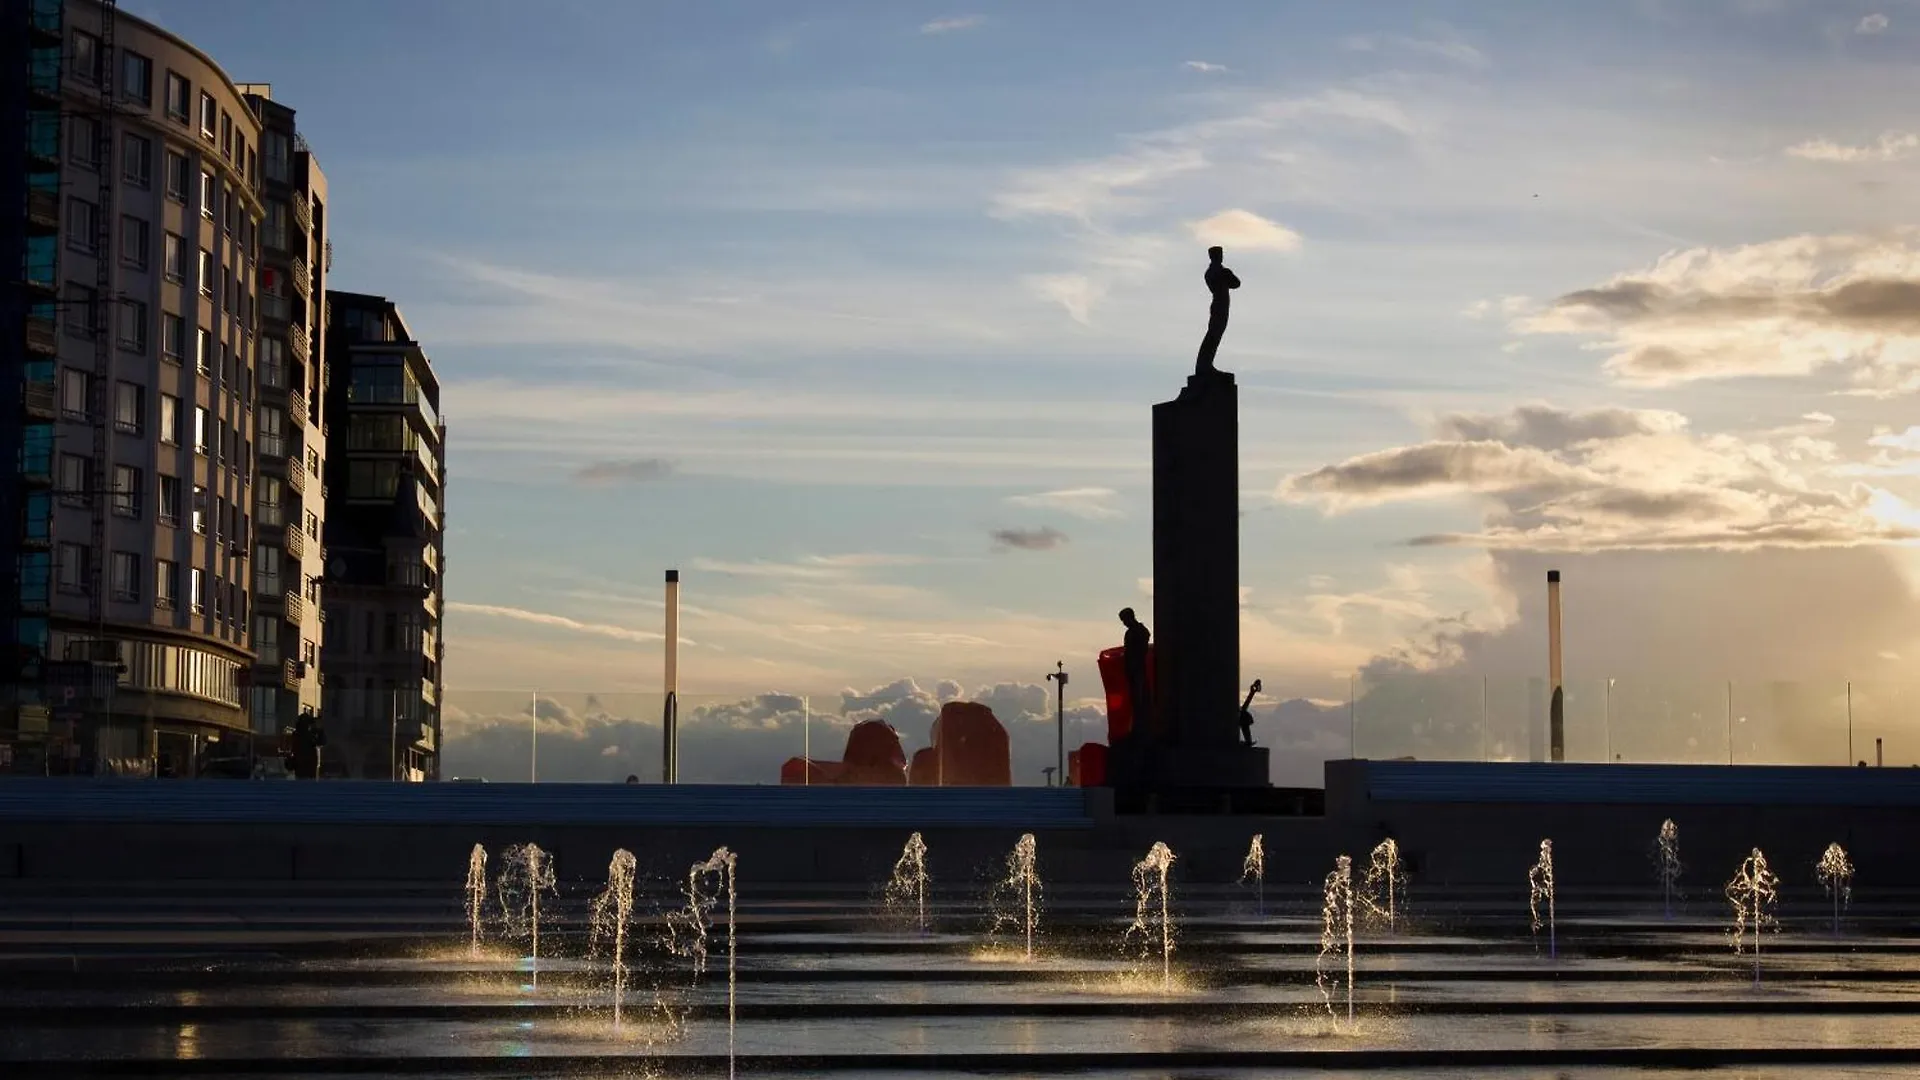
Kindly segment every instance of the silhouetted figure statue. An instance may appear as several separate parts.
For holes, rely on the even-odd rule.
[[[1253,720],[1250,710],[1251,701],[1262,690],[1262,682],[1257,678],[1251,685],[1244,700],[1239,712],[1239,727],[1244,745],[1251,748],[1254,744],[1251,732]]]
[[[317,780],[320,766],[320,750],[325,744],[325,735],[318,725],[317,719],[312,713],[303,713],[293,726],[292,740],[287,763],[294,779]]]
[[[1123,641],[1124,652],[1123,657],[1134,729],[1147,728],[1146,722],[1152,715],[1152,704],[1148,696],[1147,672],[1148,666],[1148,648],[1151,636],[1148,628],[1138,620],[1133,609],[1129,607],[1119,611],[1119,619],[1127,629]]]
[[[1223,265],[1223,247],[1216,246],[1208,249],[1210,264],[1205,273],[1205,281],[1212,298],[1207,330],[1197,355],[1196,376],[1217,371],[1214,358],[1229,320],[1230,308],[1230,290],[1239,288],[1241,283],[1235,274]]]

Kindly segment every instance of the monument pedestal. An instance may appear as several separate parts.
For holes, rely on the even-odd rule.
[[[1177,398],[1153,406],[1154,632],[1157,694],[1156,707],[1111,748],[1109,767],[1114,787],[1166,788],[1268,787],[1268,750],[1242,744],[1237,721],[1244,688],[1240,681],[1240,607],[1238,573],[1239,501],[1236,382],[1228,372],[1193,375]]]

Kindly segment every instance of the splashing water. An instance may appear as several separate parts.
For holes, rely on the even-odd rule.
[[[1726,886],[1726,896],[1735,909],[1735,923],[1729,932],[1736,954],[1742,953],[1749,933],[1752,937],[1754,964],[1754,981],[1757,986],[1760,980],[1761,940],[1765,931],[1778,928],[1774,912],[1777,905],[1779,879],[1770,869],[1761,850],[1755,847]]]
[[[1251,882],[1256,889],[1258,914],[1264,914],[1264,881],[1265,859],[1263,840],[1263,834],[1253,834],[1248,852],[1243,862],[1243,869],[1240,882],[1243,886]]]
[[[466,905],[470,931],[470,957],[478,958],[482,941],[486,898],[488,891],[486,871],[488,855],[483,845],[475,843],[470,854],[466,886]]]
[[[1132,873],[1136,904],[1135,918],[1124,936],[1127,941],[1138,939],[1144,958],[1155,937],[1159,939],[1162,967],[1162,992],[1171,992],[1171,957],[1174,945],[1174,936],[1170,912],[1169,871],[1175,856],[1164,842],[1155,842],[1144,859],[1134,865]]]
[[[507,937],[526,938],[529,943],[532,988],[538,988],[540,930],[543,919],[541,908],[542,896],[555,894],[557,883],[552,857],[537,845],[529,843],[508,848],[502,854],[503,869],[497,882],[497,892],[504,913]]]
[[[1850,884],[1855,871],[1843,847],[1837,843],[1832,843],[1825,850],[1816,867],[1816,878],[1829,894],[1833,909],[1833,934],[1838,937],[1840,930],[1840,916],[1842,909],[1850,903]]]
[[[685,954],[694,957],[696,979],[705,971],[709,922],[724,894],[727,925],[727,996],[729,1076],[734,1076],[736,1012],[736,878],[737,856],[725,847],[720,847],[706,860],[690,867],[686,889],[688,908],[678,917],[669,921],[669,931],[673,934],[676,923],[690,935],[690,943]]]
[[[630,851],[618,848],[611,858],[606,888],[593,900],[590,910],[589,957],[595,960],[604,954],[611,966],[613,1013],[615,1028],[621,1024],[627,977],[626,949],[633,908],[636,859]]]
[[[1667,819],[1662,822],[1656,839],[1655,850],[1656,871],[1662,885],[1665,916],[1670,921],[1673,915],[1673,901],[1679,893],[1678,884],[1683,868],[1679,858],[1677,826],[1673,820]]]
[[[1343,855],[1336,858],[1335,869],[1325,878],[1320,945],[1320,951],[1315,961],[1316,981],[1330,1016],[1338,1017],[1334,1009],[1333,988],[1339,981],[1338,975],[1329,973],[1328,958],[1337,954],[1345,954],[1345,991],[1347,1022],[1350,1026],[1354,1019],[1353,987],[1354,983],[1353,918],[1354,894],[1350,856]]]
[[[1552,843],[1551,839],[1543,839],[1540,844],[1538,861],[1529,871],[1531,931],[1536,935],[1543,925],[1549,930],[1550,958],[1557,958],[1557,943],[1556,906]],[[1541,903],[1545,903],[1546,915],[1544,922],[1541,917]]]
[[[885,889],[884,900],[889,912],[903,912],[911,904],[916,913],[916,925],[922,933],[928,931],[927,895],[930,878],[926,869],[927,848],[920,833],[914,831],[908,839],[901,856],[894,866],[891,879]]]
[[[1362,901],[1367,912],[1376,919],[1383,919],[1389,933],[1396,931],[1398,910],[1404,905],[1406,878],[1401,866],[1399,849],[1396,840],[1389,838],[1384,840],[1371,852],[1369,865],[1363,880],[1364,894]]]
[[[1042,885],[1037,870],[1037,842],[1032,833],[1021,835],[1006,861],[1007,876],[990,890],[989,901],[992,912],[991,936],[996,936],[1004,925],[1016,924],[1021,927],[1024,937],[1024,958],[1030,962],[1033,958],[1033,945]]]

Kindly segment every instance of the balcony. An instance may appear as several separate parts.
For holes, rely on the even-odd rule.
[[[287,414],[289,421],[296,425],[306,425],[308,418],[308,407],[306,395],[303,390],[296,388],[290,388],[287,393]]]
[[[290,351],[295,358],[303,362],[310,360],[310,348],[309,337],[305,328],[298,324],[289,324],[287,332],[287,339]]]
[[[291,455],[284,459],[286,463],[286,486],[294,495],[304,495],[306,484],[306,471],[304,463],[299,457]]]
[[[303,673],[303,663],[294,659],[285,659],[282,663],[282,684],[285,689],[298,691]]]
[[[59,229],[59,200],[57,192],[36,188],[28,191],[26,206],[26,215],[29,225],[39,230],[52,231]]]
[[[291,323],[293,312],[292,303],[288,297],[262,292],[259,296],[258,310],[263,319],[284,324]]]
[[[305,259],[296,256],[291,260],[290,275],[293,286],[302,297],[311,297],[311,274]]]
[[[58,419],[58,405],[55,383],[50,382],[26,382],[23,387],[24,409],[28,416],[37,419],[50,421]]]
[[[302,623],[304,618],[304,600],[298,588],[288,588],[283,595],[285,611],[284,618],[286,622],[298,625]]]
[[[287,555],[296,562],[304,557],[306,536],[304,530],[294,524],[285,528],[284,549]]]
[[[291,219],[302,234],[310,234],[313,227],[312,213],[308,200],[303,196],[297,195],[288,201]]]
[[[29,352],[50,356],[56,355],[58,347],[58,336],[56,324],[53,319],[29,315],[26,320],[26,344]]]

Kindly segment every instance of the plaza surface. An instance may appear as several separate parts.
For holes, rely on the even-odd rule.
[[[537,966],[523,940],[503,940],[490,884],[484,939],[474,951],[460,884],[247,885],[6,883],[0,890],[0,1072],[10,1077],[91,1075],[778,1076],[1094,1075],[1116,1077],[1287,1076],[1332,1069],[1411,1077],[1657,1076],[1712,1067],[1742,1078],[1913,1075],[1920,1052],[1920,895],[1864,887],[1835,930],[1829,898],[1806,884],[1782,893],[1780,930],[1763,941],[1757,986],[1752,952],[1734,953],[1719,873],[1689,869],[1671,919],[1657,887],[1561,889],[1552,936],[1531,930],[1524,877],[1507,888],[1426,888],[1415,878],[1393,927],[1357,920],[1352,1023],[1343,984],[1315,985],[1322,924],[1318,882],[1270,881],[1264,890],[1172,872],[1173,957],[1165,973],[1158,943],[1124,938],[1136,911],[1129,881],[1042,888],[1032,959],[1018,930],[991,936],[984,898],[1005,865],[942,860],[936,847],[927,927],[880,902],[880,886],[840,888],[764,881],[740,861],[734,999],[729,1006],[724,905],[710,924],[705,969],[665,948],[665,917],[684,906],[685,864],[640,852],[628,979],[617,1024],[609,965],[587,960],[590,899],[605,883],[597,867],[567,865],[546,912]]]

